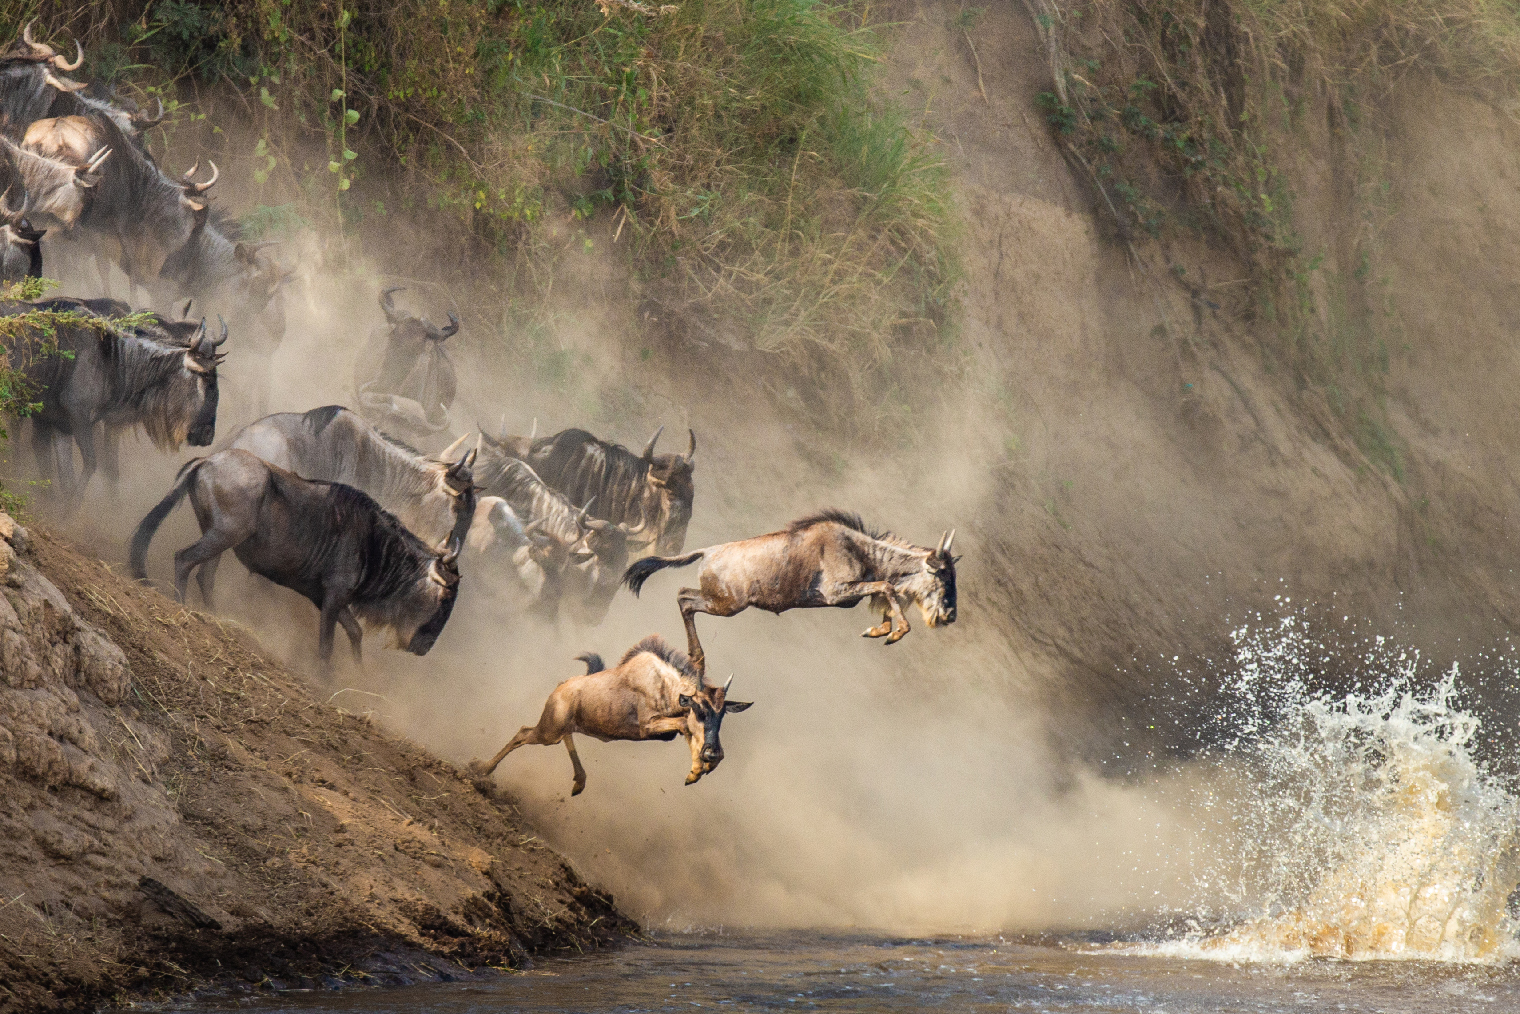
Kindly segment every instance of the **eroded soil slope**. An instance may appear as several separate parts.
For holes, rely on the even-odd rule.
[[[445,975],[485,965],[519,965],[536,951],[596,947],[629,928],[608,897],[587,886],[559,856],[540,844],[506,801],[484,797],[452,767],[332,703],[313,698],[295,677],[260,653],[245,634],[127,581],[43,531],[30,534],[0,514],[0,667],[0,1010],[79,1008],[126,993],[181,991],[213,981],[269,987],[307,985],[337,977],[392,982]]]

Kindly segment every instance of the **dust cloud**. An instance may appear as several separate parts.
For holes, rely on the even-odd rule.
[[[495,778],[544,837],[639,919],[666,926],[857,926],[911,931],[1024,929],[1109,924],[1147,918],[1183,887],[1170,857],[1187,852],[1188,818],[1148,793],[1054,761],[1046,749],[1048,717],[1030,704],[1048,673],[1031,671],[1006,649],[1006,619],[980,607],[984,583],[996,579],[979,557],[978,530],[999,521],[974,441],[947,439],[967,418],[945,418],[946,439],[916,440],[919,449],[868,461],[851,461],[784,423],[755,391],[748,403],[689,396],[698,386],[675,376],[659,389],[626,389],[615,335],[627,326],[626,307],[581,298],[554,315],[554,340],[577,371],[573,387],[539,384],[531,363],[515,359],[494,336],[500,322],[479,318],[470,289],[401,278],[368,267],[338,275],[307,270],[287,292],[287,334],[274,362],[271,412],[350,402],[353,359],[371,329],[384,321],[375,299],[384,285],[407,284],[397,303],[437,320],[456,305],[466,325],[450,345],[461,376],[455,431],[475,423],[546,433],[577,424],[636,448],[662,423],[669,445],[684,446],[684,428],[697,430],[697,496],[688,549],[758,534],[819,506],[843,506],[922,545],[954,526],[962,561],[960,621],[934,631],[914,612],[912,634],[893,647],[858,636],[874,620],[862,609],[698,618],[714,677],[735,676],[733,695],[757,706],[724,722],[725,762],[697,785],[684,787],[685,743],[580,743],[589,788],[572,801],[568,758],[561,748],[524,748],[503,763]],[[657,575],[638,600],[621,591],[605,623],[590,629],[529,618],[511,577],[478,558],[465,560],[461,600],[443,637],[426,659],[385,651],[371,638],[363,666],[353,665],[340,642],[337,677],[317,694],[353,712],[368,712],[456,763],[491,754],[522,725],[534,722],[549,690],[581,668],[572,656],[591,649],[613,659],[650,632],[685,646],[674,594],[691,572]],[[111,560],[193,450],[169,457],[128,436],[123,445],[123,481],[113,494],[98,475],[68,531]],[[313,672],[316,613],[298,597],[230,565],[219,571],[217,613],[253,627],[268,648]],[[257,414],[233,324],[216,448]],[[199,535],[189,509],[172,514],[153,543],[149,573],[166,582],[172,553]],[[65,275],[63,294],[96,294],[92,265]],[[10,448],[12,474],[32,468],[24,438]],[[589,258],[569,271],[592,280],[609,269]],[[283,256],[299,258],[315,244],[296,241]]]

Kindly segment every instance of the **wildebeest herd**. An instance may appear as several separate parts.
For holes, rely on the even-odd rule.
[[[856,515],[830,509],[793,522],[779,531],[682,555],[694,502],[695,431],[683,453],[656,453],[662,427],[638,453],[577,428],[542,437],[467,431],[451,440],[457,377],[445,344],[462,326],[454,311],[444,327],[400,310],[389,287],[378,298],[385,321],[360,354],[353,378],[354,409],[332,405],[265,416],[237,430],[220,450],[185,463],[169,491],[138,525],[130,544],[130,571],[145,580],[149,544],[177,503],[188,498],[202,536],[174,553],[174,591],[184,602],[192,574],[210,610],[220,556],[230,550],[249,571],[308,598],[319,610],[318,653],[324,677],[329,674],[336,628],[342,627],[358,660],[365,629],[388,631],[391,645],[424,656],[440,636],[461,593],[461,568],[491,568],[521,584],[536,614],[600,624],[623,585],[636,596],[653,573],[700,562],[696,585],[676,594],[689,645],[684,654],[653,634],[608,668],[597,654],[581,655],[588,671],[557,686],[536,725],[523,727],[488,764],[472,765],[483,778],[519,745],[565,743],[574,768],[573,795],[585,787],[573,734],[608,740],[686,739],[692,753],[688,785],[718,766],[722,716],[751,706],[728,698],[729,685],[709,685],[694,614],[731,616],[751,606],[770,611],[870,603],[883,619],[864,633],[894,643],[910,630],[904,607],[916,604],[931,628],[956,620],[953,529],[932,550],[866,527]],[[113,486],[120,476],[118,440],[127,431],[141,431],[162,451],[215,444],[221,363],[235,353],[261,411],[267,411],[269,360],[286,330],[280,287],[291,276],[262,245],[242,243],[231,220],[213,213],[205,194],[220,176],[214,163],[171,179],[150,155],[140,133],[162,118],[64,75],[82,66],[33,37],[30,24],[0,59],[0,280],[42,277],[44,236],[93,257],[103,291],[95,297],[0,301],[0,318],[28,317],[11,331],[6,354],[34,391],[40,408],[28,419],[39,473],[52,480],[51,503],[60,513],[76,507],[98,466]],[[176,313],[137,310],[108,291],[112,265],[155,305],[180,307]],[[217,317],[215,330],[189,312],[197,302]]]

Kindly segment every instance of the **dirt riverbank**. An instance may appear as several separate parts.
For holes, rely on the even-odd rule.
[[[264,655],[247,633],[134,584],[47,531],[23,529],[0,514],[0,670],[0,1011],[92,1009],[101,1002],[219,985],[255,989],[358,982],[389,984],[462,974],[466,969],[523,965],[533,954],[594,949],[626,935],[633,925],[527,827],[506,798],[483,796],[452,766],[375,726],[357,702],[314,698],[303,681]]]

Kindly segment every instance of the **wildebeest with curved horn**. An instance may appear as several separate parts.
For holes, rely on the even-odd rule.
[[[725,714],[746,711],[753,703],[726,700],[733,677],[721,687],[708,685],[687,657],[654,634],[628,650],[617,667],[605,670],[601,657],[591,652],[577,657],[586,663],[587,673],[562,682],[550,694],[537,725],[523,727],[488,764],[473,761],[469,769],[478,777],[489,777],[505,757],[520,746],[565,743],[574,769],[572,796],[582,793],[587,778],[574,745],[573,734],[580,733],[602,741],[672,740],[679,734],[686,738],[691,754],[691,767],[684,784],[691,785],[716,768],[724,757],[719,731]]]
[[[696,441],[694,431],[688,429],[690,444],[686,454],[654,454],[663,426],[657,429],[639,455],[580,429],[568,429],[544,438],[500,436],[497,443],[504,451],[527,461],[546,482],[573,502],[584,503],[595,498],[592,516],[638,531],[657,554],[672,555],[682,550],[694,502],[693,466]]]
[[[373,330],[355,362],[354,392],[360,414],[378,428],[402,439],[425,443],[449,428],[449,411],[457,394],[457,373],[443,344],[459,330],[460,320],[451,310],[448,314],[449,323],[441,328],[427,319],[400,310],[394,305],[393,294],[405,290],[400,286],[382,290],[379,300],[387,325]]]
[[[952,624],[956,617],[955,557],[950,554],[955,530],[946,532],[935,550],[916,546],[887,532],[869,530],[858,515],[831,509],[794,521],[781,531],[703,549],[678,557],[649,557],[630,565],[623,581],[636,596],[649,576],[662,569],[702,561],[697,587],[678,591],[678,602],[687,632],[694,666],[703,669],[703,654],[694,625],[695,612],[727,617],[754,606],[777,614],[793,608],[852,607],[868,597],[884,621],[864,632],[863,637],[886,637],[888,645],[901,639],[910,629],[901,605],[916,602],[930,627]]]
[[[553,542],[529,553],[545,575],[535,610],[551,616],[562,595],[567,598],[575,620],[592,625],[599,624],[606,614],[630,557],[630,546],[643,532],[588,515],[595,507],[594,501],[575,507],[565,496],[549,487],[526,462],[510,455],[500,441],[481,431],[479,443],[482,455],[477,471],[477,482],[484,495],[501,497],[524,524],[539,522],[539,531]]]
[[[462,532],[441,551],[434,551],[360,490],[342,484],[307,480],[263,461],[247,451],[232,449],[186,463],[171,490],[145,517],[132,536],[130,570],[137,579],[146,579],[146,554],[155,532],[173,508],[188,494],[203,534],[198,541],[175,553],[175,593],[184,602],[190,573],[198,568],[197,580],[208,608],[212,606],[215,573],[221,554],[231,549],[248,570],[303,595],[319,607],[319,654],[325,670],[330,664],[335,628],[341,623],[358,660],[363,639],[359,619],[390,629],[395,645],[419,656],[428,653],[451,615],[460,577],[456,563]]]
[[[427,458],[384,437],[357,414],[341,406],[328,405],[300,413],[277,413],[257,420],[236,433],[228,446],[250,451],[262,459],[306,478],[348,484],[366,492],[430,545],[439,545],[454,532],[461,505],[467,505],[472,521],[477,495],[472,470],[477,451],[469,450],[457,462],[449,460],[464,441],[463,437],[437,458]]]
[[[46,230],[34,229],[26,216],[26,200],[22,200],[17,208],[10,204],[11,188],[7,188],[0,196],[0,282],[19,282],[25,279],[42,277],[43,260],[40,242]]]
[[[208,446],[214,439],[219,394],[218,369],[227,335],[225,322],[218,337],[208,336],[204,321],[175,321],[153,314],[130,329],[98,313],[85,301],[59,298],[40,301],[0,303],[0,315],[12,317],[36,311],[51,316],[46,326],[54,332],[50,339],[41,325],[26,329],[11,349],[11,364],[40,390],[41,409],[31,417],[34,447],[43,476],[58,472],[60,491],[71,499],[78,496],[97,467],[92,431],[97,421],[117,429],[139,426],[160,449],[177,450],[181,445]],[[72,443],[79,445],[85,471],[81,482],[75,486]],[[71,355],[45,354],[51,345]]]

